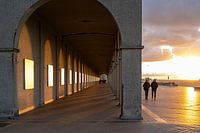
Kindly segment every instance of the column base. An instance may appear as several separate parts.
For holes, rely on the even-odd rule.
[[[139,121],[143,120],[143,117],[141,116],[128,116],[122,115],[121,114],[120,119],[125,120]]]
[[[4,113],[0,112],[0,120],[9,120],[9,119],[13,120],[18,118],[19,116],[19,115],[16,111],[15,113],[13,112],[2,112]]]

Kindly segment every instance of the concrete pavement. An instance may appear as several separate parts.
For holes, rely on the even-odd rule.
[[[0,122],[0,133],[65,133],[149,133],[154,132],[158,133],[185,132],[200,132],[198,124],[193,125],[189,124],[179,123],[176,117],[173,119],[174,113],[170,112],[164,109],[173,107],[173,105],[169,104],[166,107],[167,101],[164,92],[168,94],[172,93],[174,91],[167,89],[160,89],[158,92],[158,101],[149,100],[147,101],[143,100],[143,116],[144,120],[136,122],[134,121],[125,121],[119,119],[120,113],[120,107],[118,106],[118,102],[112,94],[108,86],[106,85],[96,85],[84,91],[67,97],[54,102],[30,112],[20,116],[19,119],[15,120],[4,121]],[[168,98],[169,102],[170,100],[175,100],[172,98]]]

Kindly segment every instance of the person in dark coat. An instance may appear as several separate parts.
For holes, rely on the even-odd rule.
[[[158,86],[158,82],[157,84],[156,80],[155,78],[151,84],[152,92],[152,99],[156,100],[156,93]]]
[[[148,100],[148,94],[150,86],[149,79],[146,79],[144,85],[143,83],[143,88],[145,92],[145,100]]]

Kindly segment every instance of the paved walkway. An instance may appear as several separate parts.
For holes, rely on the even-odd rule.
[[[145,107],[149,109],[160,118],[166,122],[166,124],[172,124],[181,126],[181,128],[177,127],[181,130],[185,132],[200,132],[200,91],[195,91],[193,87],[175,86],[159,86],[158,91],[158,96],[156,101],[152,100],[149,96],[149,100],[144,100],[143,101],[143,105],[145,105]],[[143,99],[144,99],[144,92],[143,94]]]
[[[160,98],[156,101],[143,101],[143,114],[144,120],[139,122],[129,121],[123,121],[118,118],[120,114],[120,107],[118,106],[118,102],[113,96],[110,90],[107,85],[97,85],[81,92],[62,99],[56,101],[45,106],[20,116],[18,120],[13,120],[4,122],[0,122],[0,133],[64,133],[151,133],[184,132],[196,132],[200,131],[198,127],[184,124],[176,123],[172,123],[167,119],[160,116],[160,114],[167,114],[167,112],[162,112],[155,109],[154,104],[159,102]],[[159,104],[156,106],[160,106]]]

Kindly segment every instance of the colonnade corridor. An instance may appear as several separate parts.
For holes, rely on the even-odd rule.
[[[112,0],[107,1],[103,0],[35,0],[28,2],[22,2],[2,0],[0,5],[4,6],[0,25],[0,32],[6,36],[0,36],[0,60],[1,64],[0,71],[0,119],[20,119],[19,123],[24,121],[25,126],[29,121],[38,124],[44,122],[45,125],[51,123],[55,125],[58,123],[73,124],[73,121],[82,120],[91,122],[102,121],[111,117],[118,120],[142,120],[141,91],[141,75],[142,49],[143,49],[141,36],[142,30],[142,0],[129,0],[125,2]],[[94,87],[98,82],[101,74],[107,75],[108,85],[98,85]],[[16,9],[12,10],[14,5]],[[1,24],[8,24],[6,26]]]

